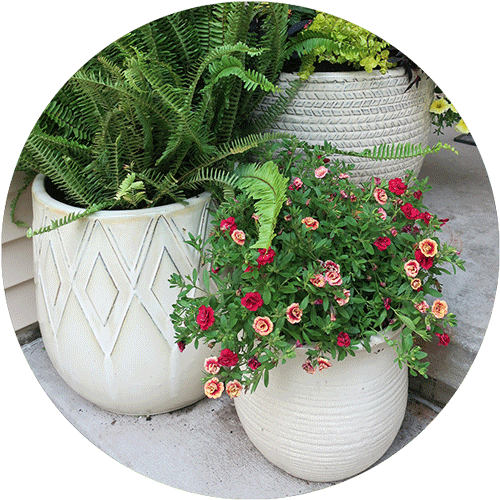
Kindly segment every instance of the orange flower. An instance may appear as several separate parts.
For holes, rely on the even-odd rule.
[[[231,235],[232,238],[235,243],[241,246],[244,245],[245,241],[245,233],[241,230],[236,230],[232,232]]]
[[[430,258],[434,257],[437,253],[437,243],[433,240],[429,238],[426,238],[419,243],[419,248],[423,255]]]
[[[233,380],[229,382],[228,382],[226,387],[226,391],[230,398],[238,397],[241,393],[243,388],[242,384],[238,381],[237,380]]]
[[[413,290],[418,290],[422,287],[422,283],[420,278],[416,278],[412,280],[411,283],[410,283]]]
[[[269,317],[261,317],[259,316],[255,318],[253,323],[253,327],[256,332],[257,333],[262,336],[266,336],[270,334],[273,330],[273,324]]]
[[[448,306],[446,302],[438,299],[436,299],[433,304],[431,309],[433,314],[435,318],[440,319],[444,318],[447,315],[448,311]]]
[[[218,380],[218,378],[214,377],[208,381],[204,385],[204,390],[205,394],[208,398],[215,399],[219,398],[222,394],[224,389],[224,384]]]
[[[306,225],[306,227],[307,227],[312,230],[316,230],[319,226],[319,222],[315,219],[311,217],[306,217],[300,221]]]

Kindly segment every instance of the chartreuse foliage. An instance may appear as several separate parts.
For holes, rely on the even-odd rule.
[[[410,172],[402,179],[376,180],[358,186],[349,180],[349,166],[337,159],[338,150],[329,144],[312,147],[291,138],[280,142],[262,152],[263,167],[252,167],[247,171],[271,180],[280,200],[285,196],[285,202],[273,204],[271,197],[254,182],[240,181],[234,196],[221,204],[215,215],[211,235],[207,241],[192,237],[190,244],[200,251],[207,266],[200,281],[196,272],[191,276],[172,275],[170,283],[181,290],[171,318],[180,344],[205,343],[217,348],[210,363],[218,369],[207,373],[204,381],[213,385],[213,376],[233,389],[255,388],[262,378],[266,384],[270,369],[294,355],[296,345],[308,345],[309,371],[355,355],[360,348],[370,351],[370,338],[390,328],[401,332],[396,340],[386,340],[395,350],[395,360],[402,366],[408,365],[411,375],[425,375],[429,364],[419,343],[433,341],[445,345],[450,341],[444,330],[457,323],[443,293],[439,275],[465,268],[455,249],[438,239],[444,221],[427,211],[422,199],[430,188],[426,179],[419,181]],[[275,223],[265,229],[261,217],[256,217],[257,200],[261,200],[260,213],[266,212]],[[205,291],[193,300],[193,288],[203,287]],[[263,230],[274,237],[262,242]],[[225,352],[221,359],[219,347]]]
[[[275,84],[283,61],[286,38],[287,8],[285,4],[269,4],[264,11],[252,3],[231,2],[179,12],[152,22],[122,37],[93,58],[71,77],[49,104],[28,138],[16,168],[27,172],[30,181],[37,173],[45,173],[53,185],[63,193],[66,202],[86,209],[86,215],[98,209],[113,207],[117,209],[154,206],[184,199],[213,182],[216,187],[233,166],[233,162],[242,153],[282,135],[260,133],[260,125],[250,121],[251,113],[267,92],[277,90]],[[125,180],[129,191],[123,192]]]

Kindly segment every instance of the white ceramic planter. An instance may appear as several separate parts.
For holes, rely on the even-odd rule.
[[[181,354],[174,340],[174,332],[169,316],[177,296],[168,281],[171,273],[191,274],[193,268],[200,268],[200,258],[193,248],[185,244],[188,234],[205,235],[209,225],[208,209],[210,194],[205,193],[189,200],[189,206],[178,204],[142,210],[101,212],[33,238],[37,311],[44,344],[49,357],[64,381],[79,394],[102,408],[118,413],[142,415],[168,412],[191,404],[203,397],[200,366],[211,351],[202,346],[197,350],[190,344]],[[38,228],[78,210],[52,199],[44,189],[44,176],[38,175],[33,184],[34,227]]]
[[[406,92],[408,81],[402,68],[395,68],[382,75],[378,70],[368,74],[364,71],[320,73],[313,73],[303,85],[294,99],[269,131],[291,133],[313,145],[322,145],[325,140],[346,151],[362,151],[382,144],[409,143],[427,145],[431,126],[431,116],[429,109],[433,99],[434,83],[424,75],[418,87],[414,86]],[[376,176],[389,179],[403,176],[406,170],[411,169],[416,175],[421,170],[422,157],[400,161],[373,161],[350,157],[348,163],[356,163],[350,177],[356,182],[362,182]],[[285,88],[298,78],[297,74],[281,73],[278,85]],[[266,98],[257,110],[258,114],[276,101],[277,97],[272,95]]]
[[[307,480],[324,482],[345,479],[363,471],[375,463],[391,445],[401,425],[406,409],[408,385],[407,369],[401,369],[394,361],[396,354],[380,336],[373,338],[371,354],[363,349],[357,352],[356,356],[333,362],[331,367],[313,374],[307,373],[301,368],[306,359],[305,348],[297,349],[297,357],[271,370],[268,388],[261,383],[254,393],[243,394],[234,399],[236,409],[243,427],[252,443],[270,462],[292,475]]]

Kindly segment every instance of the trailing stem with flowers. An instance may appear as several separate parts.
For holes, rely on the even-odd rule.
[[[464,270],[464,263],[454,248],[439,239],[438,235],[447,220],[429,213],[423,203],[424,194],[430,189],[426,180],[420,181],[410,175],[388,181],[375,178],[362,185],[355,185],[349,178],[350,166],[332,157],[336,150],[330,145],[311,147],[294,139],[286,140],[267,151],[270,160],[262,168],[278,168],[286,182],[285,195],[268,245],[255,247],[261,229],[258,214],[248,188],[236,192],[236,197],[222,203],[215,214],[213,229],[206,243],[192,237],[190,244],[202,253],[206,265],[203,271],[184,277],[173,275],[170,284],[181,289],[171,317],[177,333],[176,339],[181,350],[189,342],[210,344],[214,349],[214,355],[205,360],[205,394],[211,398],[219,397],[225,389],[232,398],[249,388],[253,390],[262,378],[266,386],[271,368],[295,356],[296,347],[306,346],[308,358],[303,367],[309,374],[325,369],[362,349],[370,350],[370,338],[394,330],[401,331],[396,340],[385,339],[395,350],[395,357],[401,367],[407,365],[412,375],[427,375],[426,354],[414,340],[433,341],[445,346],[450,342],[446,329],[457,322],[446,301],[439,279],[440,274],[451,272],[443,266]],[[191,299],[194,288],[206,290],[203,296]]]

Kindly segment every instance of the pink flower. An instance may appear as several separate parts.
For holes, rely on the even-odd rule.
[[[303,181],[299,178],[294,178],[293,182],[293,186],[298,190],[299,189],[303,186]]]
[[[377,177],[373,177],[374,182],[376,186],[380,186],[381,184],[381,179]]]
[[[292,218],[291,215],[285,215],[284,218],[284,220],[288,222],[289,220],[290,222]]]
[[[350,345],[350,339],[349,335],[345,332],[340,332],[338,335],[337,341],[337,345],[341,347],[349,347]]]
[[[302,366],[303,369],[309,374],[315,374],[316,372],[310,360],[307,360]]]
[[[273,262],[275,255],[275,251],[270,248],[268,249],[258,249],[260,255],[257,259],[258,267],[259,268],[264,265]]]
[[[440,319],[444,318],[448,313],[448,306],[446,302],[438,299],[436,299],[433,303],[432,308],[431,310],[435,318]]]
[[[387,215],[386,211],[382,208],[378,208],[377,212],[384,221],[387,219]]]
[[[231,234],[231,236],[234,242],[239,245],[241,246],[244,245],[246,236],[245,237],[245,233],[241,230],[237,230],[236,228]]]
[[[325,166],[321,166],[316,169],[315,170],[315,177],[319,179],[320,179],[324,178],[329,171]]]
[[[301,222],[306,225],[306,227],[312,230],[316,230],[319,226],[319,221],[311,217],[307,217],[303,219],[302,220]]]
[[[217,357],[209,357],[205,359],[204,363],[204,367],[205,371],[211,374],[216,375],[220,370],[220,365]]]
[[[343,281],[340,274],[339,270],[339,266],[336,264],[334,265],[337,267],[333,267],[325,273],[324,277],[329,284],[329,285],[334,286],[338,286],[342,285]]]
[[[345,289],[343,291],[345,298],[343,298],[335,297],[335,299],[339,305],[339,306],[343,306],[347,304],[349,301],[350,295],[350,291]]]
[[[398,234],[396,229],[395,228],[391,228],[390,231],[393,237],[397,236],[397,234]]]
[[[220,224],[220,228],[224,233],[227,228],[230,232],[230,234],[235,230],[237,229],[237,226],[236,226],[234,217],[230,217],[222,220]]]
[[[204,385],[204,390],[205,394],[208,398],[215,399],[219,398],[222,394],[224,390],[224,384],[218,380],[218,378],[214,377],[208,381]]]
[[[229,382],[228,382],[226,386],[226,391],[230,398],[238,397],[241,393],[243,388],[242,384],[238,381],[237,380],[233,380]]]
[[[236,366],[238,362],[238,355],[229,349],[228,350],[227,348],[222,350],[219,356],[218,360],[217,360],[220,366]]]
[[[380,188],[376,188],[374,191],[374,196],[377,202],[382,205],[386,203],[388,198],[387,195],[387,194],[384,189]]]
[[[404,264],[404,268],[406,273],[408,277],[412,278],[416,277],[420,269],[420,264],[415,260],[410,260]]]
[[[270,334],[273,330],[273,324],[269,317],[261,317],[259,316],[254,319],[253,326],[255,332],[262,336],[266,336]]]
[[[198,312],[196,319],[197,324],[199,325],[201,330],[207,330],[213,325],[215,321],[214,314],[214,310],[209,306],[203,306],[203,305],[199,307]]]
[[[386,237],[378,237],[373,244],[378,248],[378,250],[382,251],[386,250],[391,243],[391,242],[390,238]]]
[[[298,303],[294,303],[289,306],[288,307],[286,311],[286,316],[289,323],[294,324],[298,323],[302,320],[301,319],[303,312],[304,311],[300,308]]]
[[[326,281],[324,276],[320,274],[315,274],[311,279],[310,277],[310,282],[315,286],[319,288],[323,288],[325,285]]]
[[[384,298],[383,301],[384,306],[386,310],[390,310],[390,305],[392,301],[392,299],[390,298]]]
[[[407,187],[400,178],[397,178],[389,180],[389,190],[393,193],[397,195],[403,195]]]
[[[261,364],[258,360],[256,356],[252,356],[248,361],[248,367],[252,370],[256,370],[257,368],[261,366]]]
[[[245,296],[241,298],[241,304],[246,308],[251,311],[255,311],[263,305],[263,300],[260,293],[256,292],[248,292]]]
[[[414,304],[414,307],[420,312],[424,314],[426,313],[429,308],[429,306],[425,300],[417,304]]]
[[[349,178],[349,174],[345,173],[341,173],[340,175],[339,173],[339,179],[345,179]]]
[[[327,360],[328,359],[322,357],[318,357],[318,366],[320,371],[324,369],[328,368],[332,366],[331,362]]]

